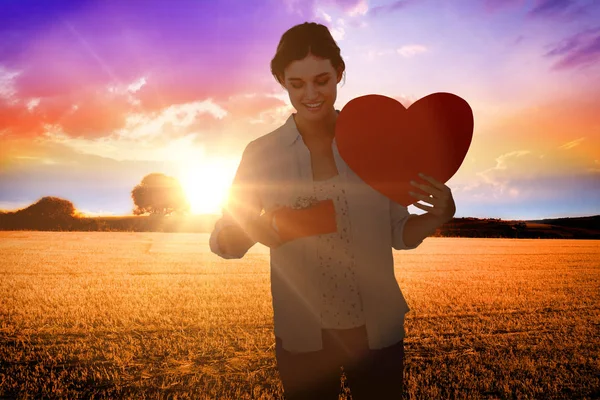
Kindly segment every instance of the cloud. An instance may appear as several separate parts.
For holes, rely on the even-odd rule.
[[[129,212],[130,202],[129,191],[145,174],[158,171],[173,175],[180,172],[182,165],[201,161],[207,156],[233,160],[237,166],[234,154],[240,154],[248,141],[272,131],[289,117],[291,106],[286,103],[286,94],[239,93],[225,100],[217,102],[211,99],[168,107],[158,112],[128,113],[124,128],[104,137],[72,137],[62,132],[60,125],[46,127],[46,134],[33,141],[18,137],[14,137],[0,147],[0,193],[0,201],[22,200],[29,204],[39,196],[51,194],[72,200],[76,205],[84,204],[87,210],[113,209],[117,213]],[[118,198],[114,195],[117,191],[122,195]]]
[[[281,96],[266,94],[251,93],[249,94],[238,94],[230,97],[224,102],[220,103],[224,109],[228,111],[234,119],[241,121],[253,119],[262,113],[267,112],[282,106],[285,106],[286,102],[281,98],[287,95]]]
[[[572,0],[541,0],[531,11],[530,9],[529,15],[535,17],[554,15],[561,14],[575,4],[577,4]]]
[[[315,22],[319,22],[326,26],[329,30],[333,38],[338,42],[344,39],[346,34],[345,27],[346,24],[344,18],[338,18],[334,23],[334,19],[331,14],[326,12],[322,7],[316,7],[313,17]]]
[[[315,10],[315,14],[316,18],[319,18],[327,22],[331,23],[332,21],[332,17],[320,8],[318,8]]]
[[[168,12],[159,4],[151,1],[141,14],[138,7],[128,2],[78,2],[78,6],[37,4],[32,14],[33,2],[26,1],[0,5],[0,14],[18,15],[19,23],[12,19],[0,27],[0,35],[8,41],[0,46],[0,117],[13,134],[40,135],[44,125],[57,123],[56,119],[65,116],[75,134],[98,135],[98,130],[119,128],[128,112],[141,110],[145,112],[159,111],[173,104],[185,104],[209,97],[222,101],[242,89],[249,91],[265,91],[271,86],[270,77],[265,71],[276,47],[278,37],[289,24],[290,19],[280,7],[270,7],[269,0],[241,4],[233,8],[224,7],[219,2],[195,2],[187,7],[168,7]],[[32,109],[24,104],[5,104],[15,97],[24,101],[39,99],[38,105]],[[91,99],[88,93],[97,92],[100,99]],[[42,16],[52,16],[54,23],[48,23]],[[82,119],[90,119],[89,126],[83,126]],[[265,15],[274,22],[264,25]],[[97,115],[91,112],[90,107],[99,110]],[[108,89],[110,93],[99,93]]]
[[[17,92],[16,85],[16,79],[21,73],[20,71],[10,70],[0,65],[0,100],[3,100],[4,102],[13,103],[17,100],[16,97]]]
[[[314,0],[310,1],[304,1],[300,0],[297,2],[303,2],[308,4],[312,4],[312,7],[316,9],[317,8],[326,5],[338,9],[343,13],[349,16],[353,17],[365,15],[369,9],[368,0],[330,0],[318,1],[318,2]]]
[[[182,162],[200,156],[204,150],[196,144],[196,134],[191,133],[170,138],[166,137],[141,138],[116,136],[110,138],[94,139],[72,138],[60,135],[60,132],[47,135],[49,141],[60,144],[78,153],[93,156],[119,161],[170,162]]]
[[[0,130],[0,137],[4,140],[12,136],[21,135],[28,135],[32,132],[36,132],[36,136],[42,128],[37,118],[33,118],[27,107],[19,104],[0,103]]]
[[[47,122],[54,124],[60,124],[64,132],[71,137],[76,137],[97,138],[107,136],[115,130],[120,128],[125,124],[126,118],[126,114],[130,107],[127,99],[122,96],[103,96],[99,93],[92,92],[79,96],[74,104],[77,107],[72,107],[70,112],[64,112],[64,110],[56,110],[55,118]]]
[[[429,51],[427,47],[422,45],[406,45],[396,49],[370,49],[366,54],[366,59],[373,60],[378,57],[394,55],[395,54],[401,55],[402,57],[409,58],[413,57],[419,54],[424,53]]]
[[[141,77],[128,84],[116,85],[109,85],[107,89],[109,93],[113,93],[127,96],[129,103],[136,106],[141,104],[140,100],[135,96],[135,93],[140,91],[141,88],[147,84],[147,77]]]
[[[579,93],[575,96],[559,98],[495,118],[498,123],[486,128],[486,132],[479,131],[479,135],[485,135],[494,140],[478,141],[476,136],[467,161],[453,180],[452,189],[460,194],[464,203],[472,203],[474,207],[483,204],[494,204],[499,205],[503,202],[533,201],[540,202],[556,201],[558,205],[569,202],[579,193],[586,193],[586,202],[592,199],[600,199],[600,169],[598,163],[598,149],[600,145],[600,128],[597,117],[600,92],[596,91],[591,93]],[[485,165],[490,159],[493,165]]]
[[[26,102],[26,107],[30,112],[34,110],[39,104],[41,99],[39,98],[33,98]]]
[[[180,137],[185,136],[190,133],[191,127],[197,126],[200,119],[207,116],[210,121],[222,120],[227,114],[227,111],[209,99],[204,101],[199,101],[182,104],[172,105],[158,112],[146,113],[132,113],[127,116],[125,127],[116,132],[119,137],[130,139],[142,139],[146,141],[150,141],[156,139],[167,141]]]
[[[387,15],[391,13],[396,12],[404,8],[413,3],[413,0],[397,0],[392,3],[374,7],[368,10],[368,15],[372,17],[376,17],[380,15]]]
[[[315,2],[314,0],[305,1],[301,0],[284,0],[282,2],[285,6],[287,13],[291,14],[295,14],[301,16],[306,16],[314,14]]]
[[[565,153],[571,153],[571,157],[582,156],[587,160],[600,147],[600,123],[598,119],[598,104],[600,104],[600,91],[596,88],[590,87],[587,92],[579,91],[544,101],[540,101],[533,106],[520,108],[513,111],[490,115],[490,122],[480,134],[492,137],[501,137],[503,143],[523,143],[527,147],[566,148],[562,149]],[[496,150],[503,147],[502,143],[497,143],[497,145],[491,146],[488,151]],[[583,144],[576,147],[576,152],[572,150],[566,151],[578,144]],[[576,159],[571,161],[577,163]]]
[[[323,11],[323,7],[330,7],[338,10],[347,16],[354,18],[359,18],[367,14],[369,10],[368,0],[325,0],[321,1],[313,0],[282,0],[286,10],[289,14],[296,15],[305,18],[313,18],[318,17],[328,22],[328,17],[331,16]]]
[[[489,198],[492,193],[494,198],[506,193],[515,193],[516,189],[511,189],[510,184],[510,178],[506,175],[507,163],[512,158],[522,156],[531,153],[528,151],[514,151],[495,158],[496,164],[494,167],[486,169],[482,171],[476,172],[474,179],[470,179],[469,183],[465,184],[454,184],[450,187],[454,193],[468,193],[472,199],[479,199],[481,200]]]
[[[335,40],[338,42],[344,39],[345,35],[345,30],[343,27],[339,26],[331,28],[330,27],[330,32],[334,40]]]
[[[2,133],[4,138],[13,136],[32,137],[46,135],[49,127],[67,137],[93,140],[126,131],[135,136],[144,131],[146,136],[161,136],[167,139],[191,133],[190,129],[198,129],[202,132],[215,132],[224,125],[219,120],[227,113],[243,122],[258,117],[263,111],[283,105],[282,101],[269,95],[245,95],[233,94],[227,97],[217,92],[213,99],[207,102],[198,99],[198,93],[191,92],[187,95],[178,96],[178,92],[171,92],[168,102],[158,95],[154,98],[164,100],[146,107],[144,90],[153,88],[151,79],[141,77],[123,84],[87,88],[68,95],[31,99],[27,101],[0,102],[0,125],[8,129]],[[208,107],[210,102],[212,109],[209,117],[200,116],[204,107]],[[176,102],[182,98],[191,98],[189,102]],[[134,127],[131,121],[137,121]],[[164,103],[164,107],[158,107]]]
[[[411,57],[418,54],[423,53],[428,51],[427,47],[426,47],[422,45],[405,45],[398,49],[397,48],[397,53],[403,56],[404,57]]]
[[[395,51],[391,49],[378,49],[380,50],[374,49],[370,49],[366,54],[366,58],[371,61],[377,58],[378,57],[380,57],[393,54],[395,53]]]
[[[169,106],[159,112],[115,112],[109,109],[97,111],[89,102],[82,108],[74,107],[67,113],[59,118],[55,114],[52,119],[55,123],[46,123],[38,119],[34,125],[28,125],[32,129],[39,129],[38,139],[58,143],[83,154],[89,154],[116,159],[162,159],[165,155],[165,148],[179,140],[189,140],[193,145],[197,136],[213,125],[217,125],[227,112],[211,100]],[[27,128],[28,116],[21,116],[21,129]],[[27,136],[23,134],[4,137],[11,140],[23,139]],[[125,99],[113,107],[127,109],[128,104]],[[57,109],[66,109],[65,104]],[[76,130],[80,134],[73,134]],[[92,127],[98,130],[93,132]],[[118,117],[118,121],[113,120]]]
[[[475,179],[471,179],[467,184],[456,184],[452,185],[453,192],[468,193],[472,199],[486,200],[518,198],[524,199],[543,198],[540,189],[548,195],[556,195],[558,190],[553,189],[560,187],[563,191],[563,185],[556,183],[570,181],[569,186],[580,186],[585,182],[591,182],[600,179],[599,171],[594,171],[592,160],[583,160],[579,157],[575,158],[563,151],[550,151],[543,154],[539,151],[529,150],[513,150],[496,157],[494,166],[475,173]]]
[[[545,57],[552,58],[558,58],[558,61],[553,65],[552,69],[557,70],[561,70],[587,66],[592,64],[596,64],[600,58],[600,27],[598,28],[584,30],[566,38],[554,45],[545,55]]]
[[[212,99],[168,106],[159,111],[145,112],[141,110],[122,114],[123,120],[118,129],[108,129],[104,135],[74,135],[65,129],[68,125],[70,115],[62,118],[61,123],[44,125],[43,138],[63,145],[83,154],[88,154],[120,160],[168,160],[173,154],[185,152],[203,147],[208,151],[218,148],[225,143],[236,142],[238,146],[245,141],[266,133],[285,120],[292,108],[278,95],[250,93],[234,95],[224,101],[216,101]],[[232,144],[229,152],[235,152],[236,146]]]
[[[527,159],[522,157],[531,154],[531,151],[525,150],[521,150],[519,151],[514,151],[501,155],[495,159],[496,163],[494,167],[481,171],[476,174],[480,179],[480,181],[476,186],[484,185],[489,186],[493,189],[494,196],[504,195],[506,194],[513,195],[519,192],[517,188],[511,188],[510,181],[511,176],[516,172],[519,171],[519,165],[524,163]],[[473,189],[473,186],[464,188],[463,191],[468,191]]]
[[[559,149],[563,149],[567,150],[577,146],[586,139],[584,138],[586,137],[582,137],[577,139],[566,143],[558,147]]]
[[[583,2],[575,0],[535,0],[531,1],[521,0],[486,0],[484,3],[484,9],[489,13],[494,13],[509,9],[518,7],[523,9],[531,7],[527,13],[527,17],[532,20],[541,19],[554,19],[559,18],[569,22],[575,19],[580,19],[592,14],[599,3],[596,1]]]
[[[369,7],[367,1],[365,0],[360,0],[356,2],[355,1],[353,5],[352,2],[346,2],[350,4],[348,5],[350,6],[346,7],[345,11],[348,15],[352,17],[357,16],[361,16],[365,15],[369,11]]]
[[[145,77],[141,77],[136,81],[133,82],[127,87],[128,91],[134,93],[140,90],[140,88],[144,86],[146,83],[146,79]]]
[[[125,122],[125,116],[133,107],[125,96],[118,93],[111,93],[105,90],[93,90],[87,89],[68,96],[60,96],[48,98],[37,98],[11,103],[0,103],[0,124],[8,129],[5,136],[37,137],[44,134],[47,125],[59,125],[65,134],[75,137],[102,137],[123,126]]]

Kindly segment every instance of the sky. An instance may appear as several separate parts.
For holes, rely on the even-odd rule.
[[[195,213],[219,213],[243,151],[248,142],[276,129],[294,112],[285,91],[270,74],[270,63],[282,34],[292,26],[309,20],[327,25],[339,45],[347,67],[345,79],[338,87],[337,110],[354,98],[374,93],[395,98],[406,106],[434,92],[449,92],[466,99],[474,113],[474,131],[470,149],[458,172],[445,183],[451,190],[457,207],[455,217],[531,219],[600,215],[600,2],[596,0],[403,0],[395,1],[327,0],[98,1],[58,1],[4,0],[0,2],[0,179],[0,210],[21,209],[47,195],[71,200],[77,209],[89,215],[132,215],[131,190],[149,173],[158,172],[179,178]],[[411,205],[408,212],[421,215],[424,211]]]

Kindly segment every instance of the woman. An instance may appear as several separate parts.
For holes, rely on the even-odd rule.
[[[337,399],[340,392],[340,367],[344,370],[353,399],[398,399],[402,395],[404,316],[409,309],[395,278],[392,248],[399,250],[414,249],[439,226],[453,217],[455,208],[450,189],[429,177],[424,177],[431,185],[414,183],[415,187],[430,195],[412,194],[417,199],[429,202],[432,206],[414,205],[429,212],[423,215],[409,214],[406,208],[390,200],[370,187],[351,171],[339,154],[334,136],[336,119],[339,112],[334,107],[338,85],[346,69],[339,48],[326,27],[315,23],[305,23],[293,27],[283,34],[271,64],[272,74],[287,92],[295,111],[278,129],[249,143],[244,152],[231,188],[229,202],[209,239],[212,251],[224,258],[241,258],[257,241],[270,248],[272,289],[277,363],[286,399]],[[302,237],[286,241],[278,234],[276,212],[283,207],[301,208],[303,203],[329,200],[335,205],[335,232]]]

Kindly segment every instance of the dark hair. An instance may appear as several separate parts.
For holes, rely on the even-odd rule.
[[[271,73],[280,84],[284,84],[279,79],[280,76],[284,77],[284,71],[287,66],[294,61],[303,59],[310,53],[320,58],[329,59],[333,67],[337,71],[340,66],[345,73],[345,64],[340,54],[340,49],[326,26],[312,22],[307,22],[293,26],[282,35],[276,53],[271,62]]]

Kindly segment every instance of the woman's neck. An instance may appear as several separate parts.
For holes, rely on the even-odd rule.
[[[302,118],[298,114],[294,114],[294,119],[297,127],[304,141],[317,141],[321,140],[332,141],[335,135],[335,125],[338,114],[336,110],[332,108],[331,113],[323,119],[318,121],[308,121]]]

